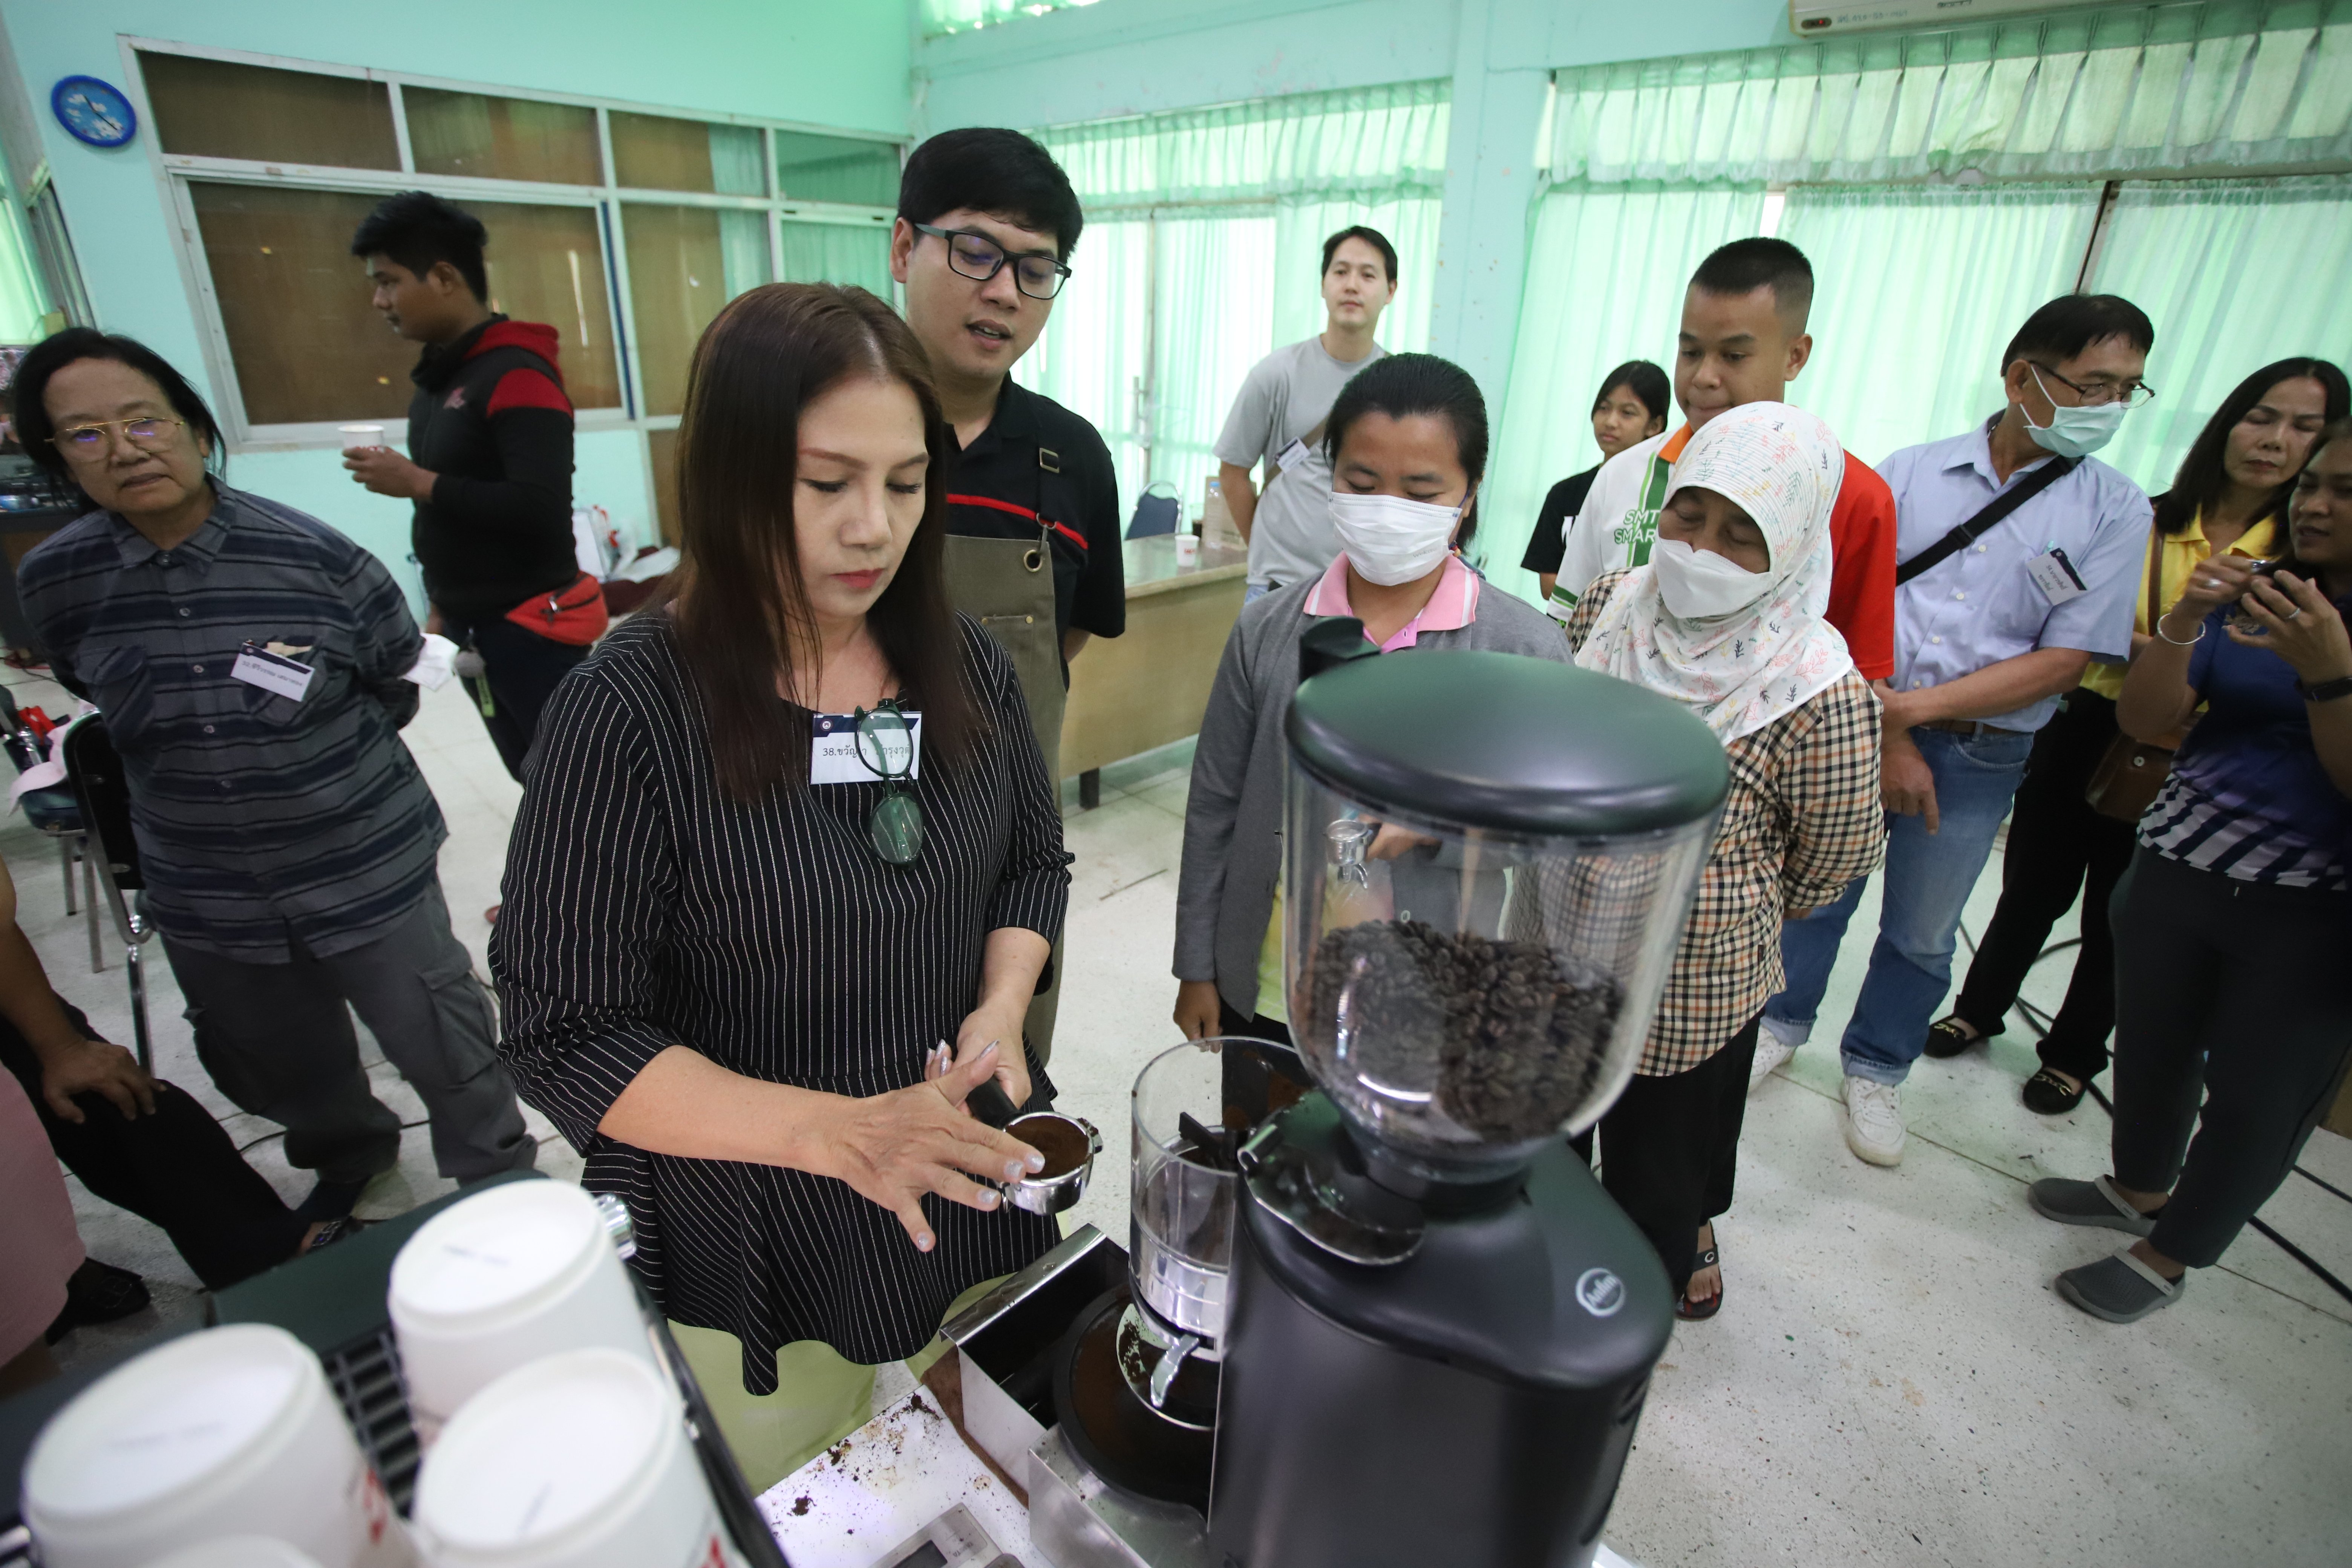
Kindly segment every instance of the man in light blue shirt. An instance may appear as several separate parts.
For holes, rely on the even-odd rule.
[[[2075,295],[2055,300],[2032,314],[2004,353],[2007,409],[1976,431],[1898,451],[1877,467],[1895,495],[1898,519],[1895,669],[1885,698],[1883,780],[1889,831],[1880,929],[1865,981],[1843,1039],[1847,1144],[1859,1158],[1885,1166],[1899,1163],[1906,1137],[1898,1093],[1948,986],[1957,927],[2022,774],[2034,735],[2094,659],[2121,663],[2129,657],[2134,593],[2152,521],[2149,500],[2128,478],[2089,457],[2148,392],[2140,379],[2154,332],[2146,315],[2119,297]],[[1831,904],[1782,928],[1786,989],[1767,1005],[1759,1052],[1782,1059],[1808,1037],[1863,882]],[[2042,485],[2000,521],[1939,553],[1937,545],[2005,492]],[[1931,553],[1940,557],[1915,572],[1908,563]]]

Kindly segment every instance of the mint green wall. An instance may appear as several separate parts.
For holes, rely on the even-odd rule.
[[[1550,70],[1572,65],[1762,47],[1790,41],[1785,0],[1685,0],[1659,11],[1617,0],[1218,0],[1179,6],[1159,0],[1101,0],[1097,5],[920,42],[915,52],[917,134],[976,123],[1050,124],[1228,102],[1263,96],[1451,76],[1454,105],[1432,323],[1432,349],[1463,363],[1495,402],[1508,381],[1538,177],[1530,161]]]
[[[205,386],[195,310],[173,250],[149,128],[122,150],[90,150],[66,134],[47,110],[48,89],[62,76],[82,73],[123,85],[122,36],[631,101],[658,108],[735,113],[902,134],[909,122],[910,0],[702,0],[659,5],[594,0],[411,0],[388,7],[316,0],[0,0],[0,12],[41,137],[37,150],[9,149],[20,172],[48,160],[100,324],[142,339]],[[349,483],[331,450],[234,455],[231,481],[317,513],[382,553],[411,585],[405,505],[368,495]],[[625,430],[582,437],[575,494],[650,529],[643,436]]]

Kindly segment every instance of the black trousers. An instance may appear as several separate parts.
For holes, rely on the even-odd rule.
[[[2115,1023],[2114,947],[2108,923],[2107,904],[2134,852],[2134,826],[2102,816],[2084,803],[2084,791],[2117,731],[2112,700],[2077,689],[2037,736],[2011,815],[2000,902],[1979,946],[1953,1011],[1983,1035],[1999,1034],[2054,924],[2082,894],[2081,939],[2065,998],[2038,1053],[2043,1065],[2086,1081],[2107,1067],[2107,1040]]]
[[[0,1017],[0,1062],[19,1079],[36,1110],[57,1156],[93,1194],[159,1226],[206,1288],[217,1290],[294,1257],[308,1223],[289,1210],[268,1182],[242,1159],[226,1131],[197,1100],[168,1083],[159,1086],[154,1114],[126,1120],[112,1103],[95,1092],[79,1095],[73,1101],[85,1119],[78,1124],[56,1116],[43,1096],[40,1060],[14,1025]],[[86,1037],[97,1037],[84,1015],[67,1005],[68,1016]]]
[[[2193,1267],[2210,1267],[2284,1180],[2337,1090],[2352,1056],[2352,983],[2346,979],[2347,955],[2352,953],[2352,895],[2246,883],[2139,849],[2136,856],[2110,911],[2118,953],[2118,1019],[2112,1148],[2116,1181],[2137,1191],[2170,1193],[2148,1241],[2158,1252]]]
[[[1263,1016],[1244,1016],[1221,999],[1220,1004],[1220,1030],[1223,1035],[1268,1040],[1288,1047],[1296,1047],[1288,1026]]]
[[[1737,1154],[1758,1034],[1758,1020],[1751,1019],[1729,1042],[1701,1064],[1680,1073],[1653,1078],[1637,1074],[1598,1124],[1602,1185],[1653,1244],[1680,1295],[1692,1277],[1698,1226],[1728,1211],[1733,1200]],[[1590,1157],[1590,1136],[1575,1141],[1578,1152]]]
[[[492,710],[483,720],[508,771],[519,783],[545,704],[562,677],[587,657],[591,648],[553,642],[498,616],[471,621],[443,614],[444,634],[461,646],[475,648],[484,660],[486,674],[481,679],[467,679],[464,683],[479,711],[482,685],[489,687]]]

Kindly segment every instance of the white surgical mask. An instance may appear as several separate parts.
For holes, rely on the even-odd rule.
[[[1330,521],[1350,563],[1367,582],[1384,586],[1402,584],[1424,576],[1444,559],[1463,509],[1386,495],[1367,495],[1334,491],[1330,502]]]
[[[2053,415],[2049,426],[2036,426],[2020,406],[2031,438],[2039,446],[2061,457],[2079,459],[2096,451],[2112,440],[2129,407],[2122,401],[2092,406],[2059,406],[2053,397]],[[2030,366],[2038,385],[2048,397],[2048,387],[2042,383],[2039,371]]]
[[[1653,542],[1650,561],[1662,599],[1668,612],[1679,619],[1695,620],[1724,616],[1748,607],[1764,595],[1772,582],[1769,574],[1751,572],[1717,552],[1697,551],[1684,542],[1661,538]]]

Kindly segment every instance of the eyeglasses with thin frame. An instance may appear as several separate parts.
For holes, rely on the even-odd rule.
[[[2142,406],[2155,396],[2155,390],[2144,382],[2136,380],[2120,385],[2107,383],[2081,384],[2071,380],[2052,367],[2028,361],[2036,371],[2051,377],[2076,393],[2085,406],[2101,406],[2121,401],[2128,407]]]
[[[185,420],[162,417],[142,417],[130,419],[95,422],[58,430],[52,438],[52,445],[61,451],[79,455],[94,455],[104,447],[108,430],[120,427],[130,444],[151,450],[162,450],[173,442],[175,431],[185,427]]]
[[[982,283],[994,278],[1009,260],[1013,265],[1016,286],[1022,294],[1042,300],[1052,300],[1071,274],[1071,268],[1053,257],[1038,251],[1012,256],[985,235],[974,230],[950,230],[929,225],[912,225],[918,233],[940,237],[948,243],[950,265],[958,274]]]
[[[860,763],[882,782],[884,788],[868,816],[868,839],[877,857],[889,865],[905,867],[920,858],[924,841],[924,824],[919,802],[906,785],[914,767],[912,729],[896,699],[888,699],[871,710],[856,709],[854,745]]]

